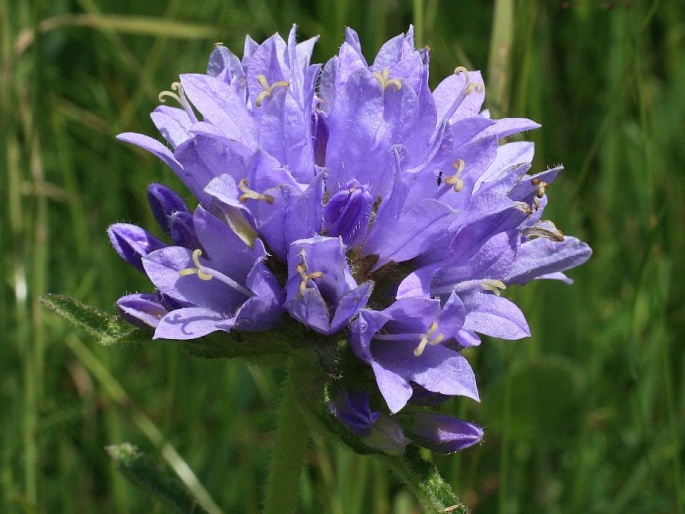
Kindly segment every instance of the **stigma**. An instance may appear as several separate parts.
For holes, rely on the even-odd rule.
[[[539,200],[544,196],[550,184],[544,181],[539,178],[534,178],[531,180],[531,184],[536,188],[536,196]]]
[[[476,289],[480,289],[485,292],[491,292],[500,297],[501,290],[506,289],[506,285],[501,280],[495,279],[474,279],[472,280],[468,280],[449,286],[440,287],[433,289],[433,293],[440,295],[454,292],[458,294]]]
[[[465,161],[461,159],[457,159],[452,165],[456,172],[452,175],[444,177],[439,177],[441,178],[440,183],[443,183],[454,186],[453,187],[454,192],[459,192],[463,189],[464,183],[461,177],[463,171],[465,167]]]
[[[500,280],[494,279],[484,279],[481,284],[483,291],[489,291],[493,293],[497,296],[500,296],[501,290],[506,289],[506,285]]]
[[[195,249],[192,254],[192,261],[195,267],[186,268],[179,271],[177,276],[182,277],[192,275],[196,275],[200,280],[207,281],[215,279],[226,285],[249,298],[250,297],[254,296],[254,293],[231,278],[223,274],[216,270],[208,268],[200,263],[199,258],[203,253],[201,249]]]
[[[204,271],[203,272],[204,266],[199,262],[199,258],[203,253],[201,249],[195,249],[192,254],[192,261],[196,268],[187,268],[183,269],[178,272],[179,277],[181,277],[196,274],[198,278],[204,281],[210,281],[213,277],[212,275]]]
[[[374,77],[378,80],[384,93],[388,86],[393,86],[396,92],[402,88],[402,84],[400,80],[395,78],[391,79],[388,78],[389,70],[385,67],[382,72],[373,72]]]
[[[555,242],[564,242],[564,233],[556,227],[551,221],[540,221],[522,230],[522,236],[529,238],[536,236],[543,237]]]
[[[278,81],[270,85],[265,75],[259,74],[257,79],[263,90],[260,92],[255,101],[255,105],[260,108],[265,98],[272,96],[275,89],[279,87],[283,87],[287,88],[290,86],[290,82],[286,81]]]
[[[238,198],[241,203],[246,203],[248,199],[261,200],[265,201],[266,203],[270,205],[274,203],[274,197],[270,195],[266,194],[262,194],[255,191],[249,188],[249,182],[245,177],[238,182],[238,187],[243,193]]]
[[[427,345],[436,345],[442,342],[445,337],[443,333],[434,334],[438,331],[438,326],[437,322],[432,322],[429,327],[428,332],[422,336],[418,346],[414,350],[414,356],[417,357],[421,356],[424,350]]]
[[[170,98],[176,101],[183,109],[193,122],[199,122],[183,90],[181,83],[177,81],[172,83],[170,87],[171,91],[167,90],[160,92],[158,96],[159,103],[166,103],[166,98]]]
[[[466,78],[465,83],[461,91],[452,104],[446,113],[444,117],[445,120],[450,120],[456,111],[468,95],[469,95],[476,91],[483,91],[483,85],[480,83],[470,81],[468,73],[468,69],[462,66],[458,66],[454,71],[454,75],[458,75],[464,73]]]
[[[300,254],[301,260],[302,258],[302,263],[297,265],[296,269],[302,280],[301,281],[299,287],[299,296],[303,295],[309,284],[313,279],[321,278],[324,276],[323,272],[318,271],[309,273],[307,273],[307,264],[305,258],[305,253],[303,249]]]

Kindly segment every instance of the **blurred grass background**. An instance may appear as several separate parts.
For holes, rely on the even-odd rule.
[[[682,1],[430,0],[335,0],[205,0],[201,2],[112,0],[0,1],[0,239],[2,247],[0,313],[0,511],[27,513],[163,513],[167,508],[139,493],[117,473],[103,448],[110,443],[132,442],[164,465],[181,471],[186,463],[196,475],[184,474],[194,496],[227,512],[258,513],[278,397],[278,374],[241,363],[192,359],[178,346],[102,348],[43,309],[36,299],[47,291],[68,294],[109,311],[121,293],[148,289],[144,279],[118,259],[107,243],[105,228],[116,220],[154,226],[145,202],[145,187],[152,181],[174,182],[171,172],[155,159],[117,143],[113,136],[125,130],[156,134],[147,114],[157,103],[157,95],[182,72],[203,71],[214,41],[222,41],[240,55],[246,33],[259,41],[298,22],[301,38],[321,34],[314,61],[325,60],[338,50],[346,24],[358,30],[369,59],[385,40],[416,23],[418,43],[431,46],[433,86],[458,65],[484,70],[490,108],[498,115],[531,117],[544,127],[526,136],[535,140],[537,169],[563,162],[567,170],[551,189],[548,216],[558,227],[589,242],[596,252],[589,264],[572,272],[576,284],[538,283],[510,292],[529,318],[534,337],[520,342],[490,341],[467,355],[477,371],[483,403],[455,400],[446,409],[487,427],[485,443],[456,456],[434,459],[474,513],[685,513],[684,451],[685,415],[685,276],[685,5]],[[314,438],[308,451],[301,493],[303,514],[420,513],[412,497],[376,463]]]

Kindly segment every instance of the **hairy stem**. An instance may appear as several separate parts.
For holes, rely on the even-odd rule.
[[[303,460],[303,456],[309,436],[308,427],[294,397],[290,368],[286,379],[278,415],[276,436],[268,478],[264,514],[294,514],[297,508],[300,472]]]

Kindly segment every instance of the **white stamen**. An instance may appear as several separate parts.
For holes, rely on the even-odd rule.
[[[290,82],[286,81],[278,81],[270,85],[265,75],[261,74],[256,78],[262,87],[263,91],[259,93],[255,101],[255,105],[259,108],[262,104],[264,99],[268,97],[271,97],[275,89],[279,87],[286,87],[286,88],[290,86]]]
[[[418,346],[414,350],[413,354],[417,357],[421,356],[424,350],[427,345],[436,345],[440,343],[445,338],[444,334],[440,333],[434,337],[433,336],[438,329],[438,325],[437,322],[432,322],[427,333],[423,335],[420,341]]]
[[[311,281],[317,278],[321,278],[324,276],[323,272],[316,271],[318,272],[307,273],[307,264],[305,258],[305,252],[303,248],[300,253],[300,256],[302,260],[302,264],[297,264],[296,269],[302,280],[301,281],[299,287],[299,295],[302,295]]]
[[[382,91],[385,92],[386,88],[391,85],[394,87],[395,91],[399,91],[402,87],[402,84],[400,80],[395,78],[393,79],[388,79],[389,70],[385,67],[382,72],[373,72],[374,77],[378,80],[381,85]]]
[[[466,77],[465,85],[450,107],[444,117],[445,120],[450,120],[458,108],[467,96],[475,91],[482,91],[483,85],[479,83],[471,82],[469,78],[467,68],[460,66],[454,69],[454,75],[464,73]]]
[[[248,297],[255,296],[252,292],[229,277],[213,269],[205,267],[200,263],[199,258],[203,253],[201,249],[197,249],[193,251],[192,258],[193,264],[197,267],[181,269],[178,273],[179,277],[182,277],[197,274],[198,278],[204,281],[208,281],[212,279],[216,279]]]
[[[178,102],[179,104],[184,110],[191,120],[193,122],[197,124],[198,120],[191,106],[184,93],[182,86],[180,82],[173,82],[170,87],[172,91],[177,91],[177,93],[168,90],[160,92],[158,96],[159,103],[166,103],[166,97],[171,98]]]

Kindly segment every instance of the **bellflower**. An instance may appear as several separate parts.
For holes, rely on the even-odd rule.
[[[328,405],[331,412],[349,431],[358,436],[367,446],[393,454],[401,454],[406,446],[412,441],[420,445],[440,453],[449,454],[467,448],[481,441],[484,433],[481,427],[447,415],[430,412],[416,412],[402,416],[403,425],[397,420],[373,409],[370,404],[369,395],[363,392],[355,391],[348,392],[342,388],[335,399]]]
[[[571,280],[563,273],[589,259],[591,250],[583,241],[562,234],[544,215],[548,189],[562,170],[560,166],[532,173],[533,143],[507,142],[506,137],[540,127],[524,118],[491,119],[484,107],[485,87],[480,73],[459,67],[432,90],[429,86],[429,51],[414,48],[413,29],[386,42],[371,63],[364,57],[357,34],[348,28],[339,53],[323,65],[310,63],[316,38],[297,43],[295,26],[285,40],[277,34],[260,44],[247,37],[242,59],[220,44],[215,47],[204,74],[184,74],[159,101],[174,100],[179,106],[159,105],[150,116],[165,142],[141,134],[123,133],[118,138],[147,150],[167,164],[188,189],[198,207],[190,208],[180,196],[162,185],[151,185],[147,199],[166,240],[131,224],[115,224],[108,230],[113,247],[126,261],[148,275],[155,291],[124,296],[118,303],[122,315],[133,323],[153,327],[157,338],[193,340],[218,331],[264,331],[296,324],[312,331],[311,346],[327,341],[357,366],[353,374],[366,373],[374,387],[359,393],[343,393],[329,405],[332,413],[358,437],[376,436],[371,446],[400,449],[410,440],[447,453],[467,447],[483,438],[480,427],[424,410],[429,403],[460,395],[479,400],[475,376],[461,350],[480,344],[480,335],[516,340],[531,335],[523,312],[503,294],[507,287],[539,279]],[[345,367],[328,378],[346,380]]]

